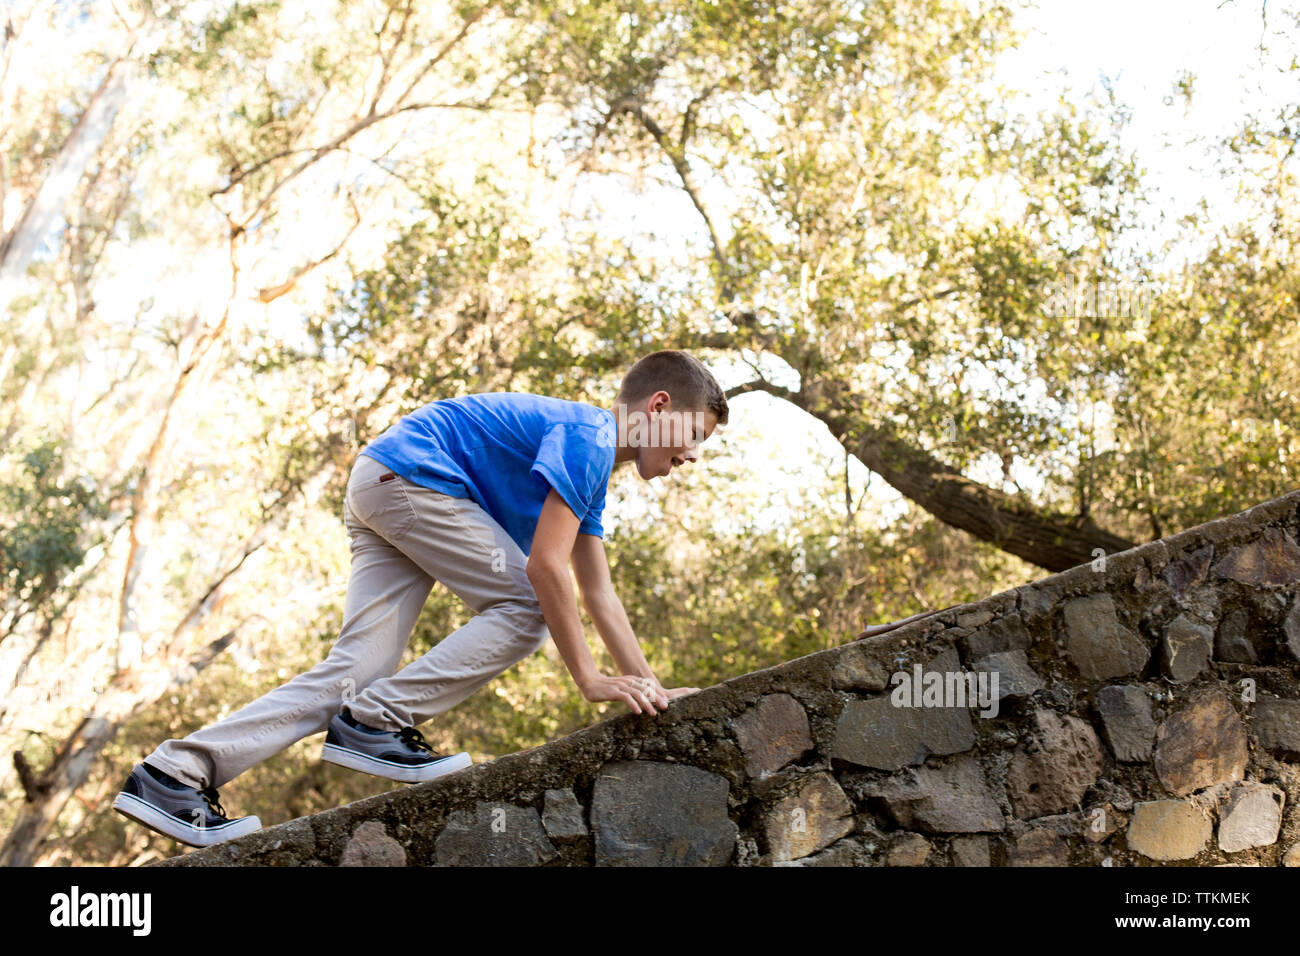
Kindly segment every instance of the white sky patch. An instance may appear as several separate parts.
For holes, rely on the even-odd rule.
[[[1202,140],[1229,135],[1248,113],[1272,113],[1295,98],[1296,73],[1284,69],[1296,52],[1296,40],[1285,32],[1296,3],[1267,3],[1267,26],[1261,18],[1262,0],[1098,0],[1085,4],[1056,0],[1045,0],[1025,14],[1020,22],[1030,31],[1021,46],[998,60],[997,76],[1004,85],[1025,92],[1028,105],[1049,107],[1064,89],[1075,102],[1082,102],[1088,89],[1109,81],[1121,101],[1132,108],[1132,122],[1122,136],[1146,170],[1145,178],[1156,189],[1156,210],[1175,214],[1149,220],[1153,240],[1178,236],[1177,214],[1205,198],[1215,222],[1231,221],[1236,214],[1235,181],[1218,173]],[[1175,94],[1175,84],[1186,71],[1195,75],[1191,105]]]

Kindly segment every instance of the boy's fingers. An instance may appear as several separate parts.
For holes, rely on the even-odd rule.
[[[624,698],[638,715],[644,710],[653,715],[657,714],[654,697],[645,690],[644,686],[639,678],[625,676],[616,679],[624,689]],[[666,703],[661,703],[660,707],[667,707]]]

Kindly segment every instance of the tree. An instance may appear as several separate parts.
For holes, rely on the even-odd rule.
[[[26,800],[0,855],[5,864],[25,864],[119,726],[178,681],[188,680],[232,640],[239,627],[208,636],[223,596],[251,555],[261,549],[300,497],[311,503],[336,476],[341,435],[314,435],[304,455],[302,433],[285,437],[283,478],[249,475],[254,508],[227,523],[235,533],[214,541],[176,591],[156,583],[168,560],[157,545],[165,512],[181,505],[180,422],[193,419],[200,393],[228,377],[236,388],[243,364],[269,336],[249,310],[274,303],[338,260],[370,211],[384,227],[413,149],[393,122],[418,113],[487,110],[509,75],[478,68],[469,49],[491,41],[473,31],[492,24],[493,3],[438,9],[407,3],[338,4],[337,28],[308,44],[307,57],[299,59],[300,19],[316,14],[299,5],[237,3],[197,24],[179,8],[145,6],[137,15],[155,31],[145,48],[131,47],[129,64],[147,77],[134,103],[120,106],[112,132],[73,151],[115,175],[82,177],[55,259],[32,263],[31,278],[38,283],[60,282],[62,264],[79,308],[59,315],[57,300],[29,299],[25,307],[78,350],[121,342],[139,358],[138,328],[124,335],[114,316],[92,329],[93,295],[114,255],[125,256],[154,228],[184,236],[206,257],[218,252],[227,265],[224,287],[157,316],[144,374],[133,365],[108,388],[132,387],[153,407],[130,422],[116,450],[133,456],[104,468],[125,485],[124,554],[97,573],[118,574],[112,660],[92,702],[40,771],[15,757]],[[332,204],[349,215],[333,217],[319,249],[285,248],[282,237],[304,214],[320,211],[320,185],[333,181]],[[89,243],[76,228],[106,187],[121,199],[138,233],[121,236],[118,217],[97,223],[101,238]],[[7,241],[6,254],[32,245],[23,237],[54,219],[38,185],[27,216]],[[41,350],[38,387],[49,391],[70,368]],[[10,429],[20,434],[32,392],[28,388],[14,395]],[[46,39],[57,36],[58,21],[48,21]],[[259,398],[237,402],[244,416]],[[239,435],[229,449],[241,445],[257,436]],[[67,186],[56,157],[57,187]],[[93,98],[82,116],[95,117]],[[129,108],[135,125],[122,122]]]
[[[615,275],[571,307],[588,311],[597,344],[575,349],[574,361],[596,352],[617,368],[648,340],[756,356],[793,371],[797,386],[777,385],[762,374],[733,392],[757,388],[791,401],[828,425],[849,451],[936,517],[1054,571],[1131,546],[1132,516],[1114,512],[1119,534],[1097,525],[1095,505],[1068,498],[1074,481],[1052,473],[1067,493],[1047,491],[1037,501],[965,476],[981,456],[1010,454],[1032,463],[1062,446],[1057,416],[1009,396],[1034,350],[1048,349],[1057,330],[1040,314],[1043,283],[1072,262],[1114,268],[1104,252],[1131,214],[1135,170],[1086,116],[1019,117],[987,86],[993,62],[1015,40],[1011,7],[1001,4],[728,4],[650,2],[531,8],[552,37],[532,75],[540,93],[578,106],[578,135],[588,153],[633,168],[662,169],[696,214],[703,246],[674,284],[692,290],[657,312],[601,309],[600,304],[621,300]],[[999,186],[1015,206],[1007,214],[971,196]]]

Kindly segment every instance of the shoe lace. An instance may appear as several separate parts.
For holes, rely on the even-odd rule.
[[[417,749],[425,752],[431,755],[438,756],[438,754],[431,746],[419,731],[412,727],[403,727],[399,733],[399,737],[405,743]]]
[[[200,795],[204,798],[214,815],[224,820],[228,818],[226,812],[219,802],[217,790],[213,787],[209,787],[204,789],[199,790]]]

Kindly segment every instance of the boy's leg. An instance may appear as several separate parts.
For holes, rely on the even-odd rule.
[[[144,760],[192,787],[219,786],[302,738],[325,730],[343,703],[377,679],[392,674],[400,661],[416,620],[433,585],[433,579],[359,518],[353,504],[380,530],[402,531],[413,523],[414,514],[399,501],[381,500],[387,490],[378,480],[388,469],[371,459],[359,455],[350,478],[343,512],[350,539],[352,560],[341,633],[325,661],[222,720],[181,739],[167,740]]]
[[[462,599],[478,615],[395,675],[374,681],[349,704],[350,712],[363,724],[389,730],[418,725],[456,705],[509,667],[543,647],[550,636],[541,608],[526,572],[526,557],[505,529],[471,499],[452,497],[398,479],[418,516],[410,531],[392,542],[416,564]]]

